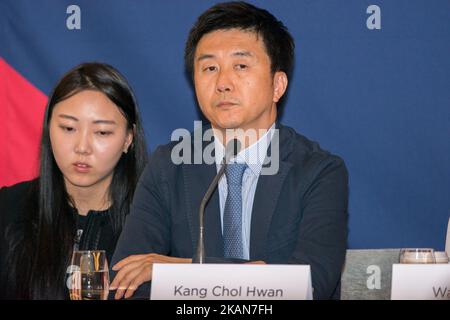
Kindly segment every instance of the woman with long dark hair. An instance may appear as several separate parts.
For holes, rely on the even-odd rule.
[[[84,63],[69,71],[58,83],[49,99],[45,115],[41,144],[39,177],[34,180],[17,184],[0,190],[0,297],[4,299],[67,299],[69,295],[65,284],[66,272],[73,250],[105,250],[109,262],[129,209],[138,179],[147,161],[147,152],[142,125],[134,96],[128,83],[118,71],[109,65],[98,63]]]

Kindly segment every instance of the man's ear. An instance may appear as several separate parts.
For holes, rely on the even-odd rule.
[[[286,91],[287,90],[288,82],[288,78],[285,72],[281,71],[277,71],[274,75],[273,81],[274,87],[273,102],[277,103],[282,97]]]

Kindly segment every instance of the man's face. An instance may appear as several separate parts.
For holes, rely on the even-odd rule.
[[[198,43],[194,59],[194,81],[197,98],[201,109],[206,118],[211,122],[213,128],[222,130],[239,128],[244,130],[253,129],[268,129],[276,119],[277,113],[276,104],[285,92],[287,85],[287,78],[285,73],[280,71],[272,75],[270,58],[266,52],[262,38],[253,32],[235,29],[214,31],[203,36]]]

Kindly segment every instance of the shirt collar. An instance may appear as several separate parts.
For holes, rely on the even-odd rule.
[[[275,131],[275,124],[274,122],[264,135],[259,138],[258,141],[253,144],[247,148],[239,152],[236,157],[231,159],[230,162],[234,163],[246,163],[247,165],[255,176],[259,176],[265,158],[267,154],[267,150],[272,138]],[[214,139],[215,149],[215,160],[217,168],[220,168],[221,163],[224,156],[225,151],[225,147],[223,145],[218,139]]]

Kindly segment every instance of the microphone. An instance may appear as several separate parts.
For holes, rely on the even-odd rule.
[[[219,171],[212,181],[207,190],[201,202],[199,210],[199,234],[196,253],[192,263],[198,263],[203,264],[205,259],[204,236],[204,212],[205,208],[211,197],[218,185],[219,181],[223,175],[225,171],[225,169],[231,158],[235,157],[239,152],[241,148],[241,142],[237,139],[233,139],[226,145],[224,158],[221,163],[221,167]]]

